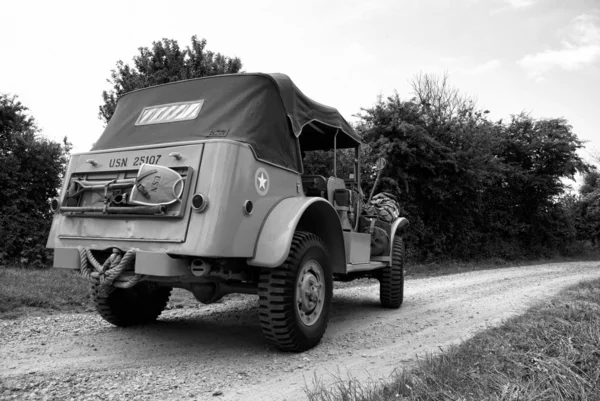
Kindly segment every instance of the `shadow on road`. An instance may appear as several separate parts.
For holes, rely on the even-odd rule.
[[[65,336],[57,341],[65,358],[59,364],[68,366],[68,361],[87,360],[91,358],[100,365],[118,365],[124,367],[137,366],[141,363],[152,365],[164,364],[164,360],[176,360],[180,363],[191,365],[202,363],[215,358],[231,359],[264,357],[285,359],[295,355],[278,351],[268,345],[263,337],[258,317],[258,302],[254,296],[211,305],[174,309],[165,312],[155,324],[122,328],[105,325],[88,335],[82,336]],[[366,321],[390,314],[401,314],[402,310],[388,310],[381,308],[378,295],[367,292],[364,297],[335,291],[329,325],[323,343],[327,344]]]

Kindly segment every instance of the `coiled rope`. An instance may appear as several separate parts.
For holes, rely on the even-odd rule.
[[[80,274],[85,278],[92,283],[120,288],[131,288],[142,280],[145,276],[134,273],[135,250],[128,250],[123,256],[121,251],[117,248],[113,248],[112,253],[103,264],[99,263],[88,248],[78,247],[80,258]]]

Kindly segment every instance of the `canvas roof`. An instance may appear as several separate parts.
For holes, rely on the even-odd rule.
[[[335,135],[338,148],[355,147],[361,139],[336,109],[316,102],[307,97],[298,89],[286,74],[247,74],[243,73],[214,76],[175,82],[133,91],[119,98],[116,109],[104,132],[91,150],[100,150],[163,143],[215,138],[225,138],[248,143],[261,159],[299,171],[300,162],[295,137],[301,136],[301,150],[332,149]],[[135,125],[143,110],[149,107],[195,101],[203,101],[199,113],[194,119],[156,124]]]

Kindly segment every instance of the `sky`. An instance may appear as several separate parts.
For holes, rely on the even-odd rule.
[[[335,107],[350,121],[356,121],[356,114],[376,103],[378,95],[389,96],[396,91],[404,100],[412,97],[410,81],[419,73],[448,74],[450,84],[477,100],[479,107],[489,110],[494,121],[524,111],[536,118],[565,117],[588,148],[600,148],[600,0],[426,0],[236,1],[153,1],[60,1],[0,0],[0,93],[16,94],[36,120],[44,135],[59,140],[65,136],[74,144],[74,152],[87,152],[105,128],[98,115],[102,91],[111,88],[107,80],[118,59],[130,64],[139,47],[151,47],[152,42],[167,38],[177,40],[181,47],[189,46],[192,35],[207,39],[207,49],[241,59],[246,72],[278,72],[287,74],[306,95],[319,102]]]

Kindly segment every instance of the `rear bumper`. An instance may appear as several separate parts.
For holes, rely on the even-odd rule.
[[[136,250],[135,269],[135,273],[139,274],[165,277],[182,276],[188,276],[192,275],[189,261],[183,258],[179,259],[173,258],[162,252],[152,252]],[[54,256],[53,267],[57,268],[76,269],[80,268],[80,256],[78,248],[54,248]]]

